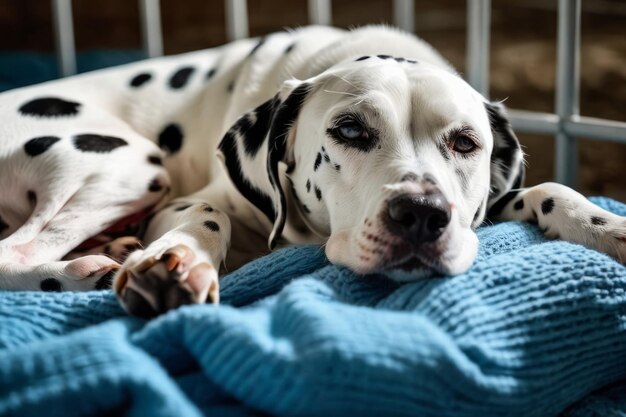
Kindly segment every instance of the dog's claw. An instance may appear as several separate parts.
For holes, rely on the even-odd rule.
[[[185,245],[175,245],[164,252],[160,251],[150,255],[150,247],[145,251],[134,255],[121,268],[115,279],[114,288],[124,308],[131,314],[143,317],[152,317],[183,305],[190,304],[198,304],[206,302],[217,303],[219,299],[218,273],[208,262],[197,261],[194,251]]]

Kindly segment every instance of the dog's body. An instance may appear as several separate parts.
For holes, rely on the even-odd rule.
[[[131,252],[116,276],[115,288],[125,307],[134,314],[150,316],[182,304],[218,300],[218,270],[223,261],[230,270],[267,252],[281,236],[289,243],[325,242],[328,259],[360,273],[387,271],[397,280],[417,279],[426,269],[452,275],[467,270],[476,256],[477,240],[473,231],[489,213],[503,218],[538,222],[547,235],[585,244],[623,260],[626,256],[626,220],[598,208],[569,188],[552,183],[521,190],[524,172],[522,152],[500,107],[488,103],[457,76],[452,68],[426,44],[413,36],[383,27],[366,27],[349,32],[323,27],[312,27],[259,39],[240,41],[216,49],[151,60],[12,91],[0,96],[0,289],[88,289],[103,287],[120,264],[101,253],[121,258]],[[134,222],[153,211],[144,238],[147,248],[137,251]]]

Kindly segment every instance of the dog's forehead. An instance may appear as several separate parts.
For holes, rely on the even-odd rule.
[[[407,116],[418,122],[427,123],[431,131],[461,122],[474,125],[480,130],[488,130],[487,120],[483,105],[484,98],[460,77],[456,74],[438,66],[408,58],[393,57],[385,55],[374,55],[361,57],[338,64],[321,77],[325,88],[323,90],[339,102],[376,102],[382,107],[389,106],[394,107],[396,112],[401,108],[407,110]],[[391,100],[380,100],[381,94],[390,96]],[[345,94],[331,94],[340,92]]]

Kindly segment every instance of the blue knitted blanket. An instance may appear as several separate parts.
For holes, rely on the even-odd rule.
[[[0,292],[0,416],[71,416],[96,415],[163,416],[325,415],[418,416],[626,416],[626,268],[604,255],[573,244],[545,241],[535,226],[511,222],[478,229],[481,245],[478,260],[468,273],[452,278],[436,278],[401,286],[380,276],[358,277],[345,269],[329,265],[319,247],[309,246],[284,249],[252,263],[222,279],[222,306],[205,305],[182,308],[150,322],[125,316],[110,291],[79,293]],[[626,206],[601,197],[593,201],[619,214],[626,215]]]

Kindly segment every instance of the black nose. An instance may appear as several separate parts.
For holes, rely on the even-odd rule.
[[[416,245],[436,240],[443,232],[445,228],[450,222],[450,205],[441,192],[437,191],[436,192],[427,194],[406,194],[395,197],[388,202],[388,210],[389,226],[392,232],[401,237]]]

